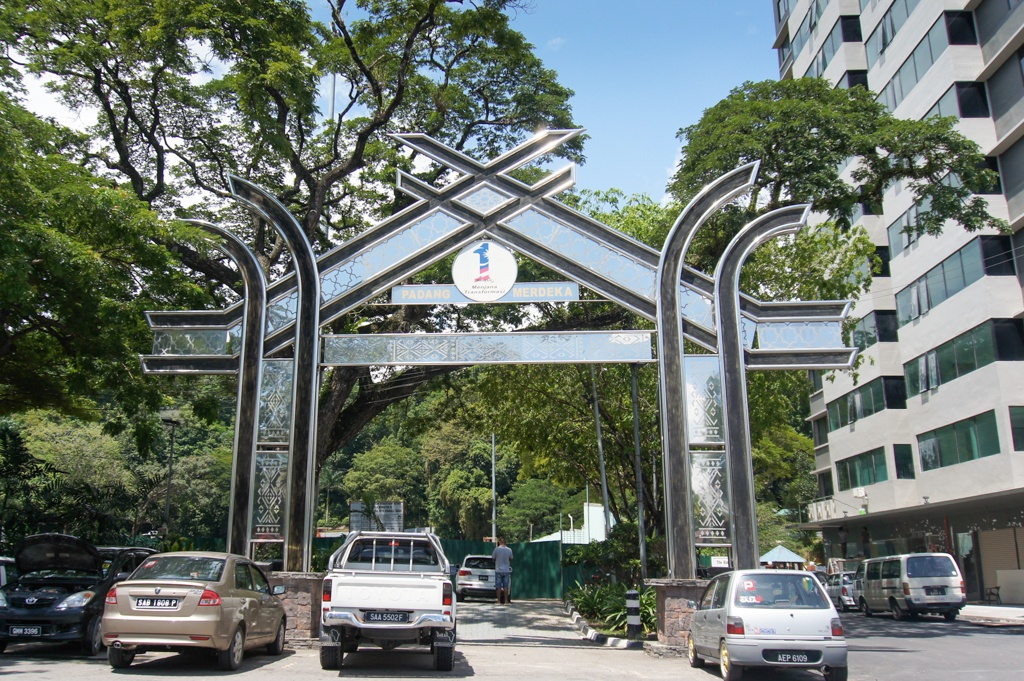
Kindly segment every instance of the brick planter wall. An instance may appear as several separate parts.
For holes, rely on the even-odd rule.
[[[323,573],[275,572],[268,574],[272,585],[285,584],[286,592],[280,598],[283,602],[287,615],[286,640],[291,647],[307,648],[319,639],[319,624],[321,604]]]
[[[689,605],[690,601],[698,601],[709,581],[704,580],[676,579],[650,579],[645,584],[655,587],[657,607],[657,625],[658,643],[665,646],[685,648],[692,621],[694,608]]]

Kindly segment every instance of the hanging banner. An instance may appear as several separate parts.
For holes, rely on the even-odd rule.
[[[714,451],[690,451],[692,496],[696,546],[726,546],[731,545],[729,526],[730,518],[730,508],[727,487],[726,454],[724,450]]]

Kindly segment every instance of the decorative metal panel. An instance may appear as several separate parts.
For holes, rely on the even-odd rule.
[[[228,332],[222,329],[210,329],[206,330],[188,330],[154,331],[153,355],[183,356],[196,355],[229,355],[228,344]]]
[[[657,275],[653,268],[587,236],[535,209],[531,208],[507,222],[509,228],[538,243],[543,244],[558,252],[571,255],[573,260],[597,273],[604,278],[641,297],[653,302]]]
[[[775,350],[802,349],[846,348],[842,336],[842,321],[788,321],[786,322],[766,322],[757,324],[758,348]]]
[[[270,335],[289,324],[294,323],[296,319],[298,302],[298,291],[293,291],[282,298],[274,301],[267,306],[266,317],[266,334]]]
[[[684,357],[684,370],[686,385],[686,402],[687,440],[691,445],[724,444],[724,431],[720,365],[718,355],[689,355]]]
[[[325,304],[358,286],[366,279],[387,270],[461,227],[465,223],[439,210],[396,232],[386,239],[344,261],[340,265],[321,275],[321,298]]]
[[[263,360],[260,393],[258,440],[262,442],[290,442],[290,437],[292,414],[294,361],[290,359],[284,360]]]
[[[456,198],[456,202],[463,205],[479,215],[484,216],[494,212],[512,200],[511,196],[494,188],[488,184],[483,184]]]
[[[324,365],[404,365],[615,362],[652,362],[651,331],[632,331],[628,332],[459,334],[419,334],[324,336]]]
[[[713,299],[709,296],[704,295],[682,283],[679,292],[679,308],[681,316],[688,321],[697,323],[710,330],[714,330],[716,325]]]
[[[255,493],[252,512],[252,539],[263,540],[284,540],[283,509],[285,501],[289,452],[287,446],[262,445],[257,448],[254,459]]]
[[[730,510],[727,487],[726,453],[722,450],[714,451],[691,451],[690,452],[694,526],[695,526],[695,544],[699,546],[713,546],[730,545],[731,541],[729,528]]]

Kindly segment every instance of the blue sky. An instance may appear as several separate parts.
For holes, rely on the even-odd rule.
[[[533,43],[546,66],[556,71],[562,84],[576,91],[572,103],[574,120],[591,135],[585,147],[587,163],[577,168],[577,187],[592,189],[620,188],[628,194],[645,193],[660,201],[678,159],[680,144],[675,135],[679,129],[697,122],[703,112],[744,82],[778,78],[777,56],[772,47],[774,27],[771,0],[532,0],[532,10],[518,13],[511,25]]]

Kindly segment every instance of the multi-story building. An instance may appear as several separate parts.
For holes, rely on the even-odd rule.
[[[1024,228],[1024,0],[773,0],[781,78],[821,76],[839,87],[866,86],[899,118],[920,119],[935,115],[959,117],[958,131],[978,143],[1001,181],[986,198],[992,214],[1008,221],[1013,235],[985,231],[972,234],[951,223],[941,236],[916,237],[903,232],[920,208],[899,183],[887,189],[880,212],[857,217],[877,246],[884,268],[853,310],[860,321],[854,338],[865,357],[856,377],[840,372],[833,381],[814,380],[811,412],[820,496],[804,511],[808,527],[822,530],[828,554],[838,558],[844,539],[847,557],[936,549],[955,554],[965,574],[970,598],[983,598],[990,587],[1001,586],[1004,602],[1011,593],[1024,600]]]

